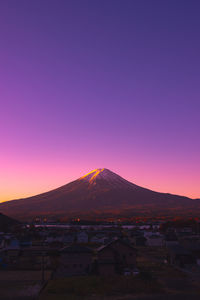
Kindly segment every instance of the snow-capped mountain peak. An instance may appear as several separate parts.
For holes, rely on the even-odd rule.
[[[84,181],[89,182],[90,185],[96,185],[97,182],[102,181],[106,182],[108,184],[113,186],[120,187],[128,186],[134,188],[132,187],[136,187],[135,185],[127,181],[115,173],[105,168],[98,168],[88,173],[80,178],[79,180],[83,180]]]
[[[174,212],[180,212],[180,214],[187,212],[200,215],[200,205],[199,200],[192,200],[188,198],[180,196],[163,193],[158,193],[136,185],[124,179],[115,173],[105,168],[100,168],[92,171],[78,179],[51,191],[37,195],[28,198],[0,203],[0,209],[3,213],[17,218],[21,217],[28,221],[30,217],[45,216],[68,216],[73,218],[76,216],[96,216],[98,218],[105,213],[105,216],[116,216],[123,215],[127,217],[127,215],[131,216],[139,213],[143,216],[147,214],[151,215],[166,213],[167,217]]]

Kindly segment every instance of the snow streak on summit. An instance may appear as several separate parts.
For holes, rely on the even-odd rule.
[[[80,180],[83,179],[87,180],[91,183],[94,181],[97,176],[105,170],[105,168],[101,169],[96,169],[88,173],[80,178]]]

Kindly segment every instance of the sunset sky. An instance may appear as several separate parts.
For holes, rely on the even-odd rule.
[[[107,168],[136,184],[158,191],[183,195],[200,199],[200,1],[195,0],[33,0],[0,0],[0,197],[0,201],[10,200],[40,193],[65,184],[97,168]]]

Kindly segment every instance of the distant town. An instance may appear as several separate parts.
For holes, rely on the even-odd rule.
[[[197,300],[200,293],[199,289],[200,269],[200,221],[196,219],[183,219],[179,218],[170,220],[142,220],[128,223],[120,220],[101,222],[82,221],[78,218],[66,223],[56,222],[52,223],[45,219],[38,219],[30,223],[21,223],[0,214],[1,227],[0,238],[0,265],[1,291],[2,299],[63,299],[62,297],[69,299],[101,299],[111,299],[114,294],[116,299],[123,299],[122,294],[130,299],[138,295],[145,297],[150,295],[156,299],[160,299],[161,294],[163,298],[170,294],[171,299],[176,299],[183,294],[192,294]]]

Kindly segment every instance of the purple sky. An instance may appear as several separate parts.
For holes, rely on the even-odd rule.
[[[0,201],[36,194],[66,183],[96,168],[108,168],[136,184],[160,191],[186,195],[194,198],[200,197],[199,185],[200,181],[200,47],[200,1],[168,0],[52,0],[0,0],[0,137]]]

